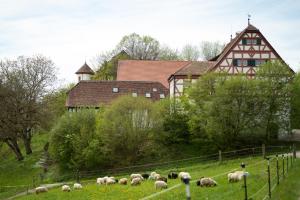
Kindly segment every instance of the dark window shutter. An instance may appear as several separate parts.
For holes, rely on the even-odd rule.
[[[233,59],[233,66],[237,66],[238,60],[237,59]]]
[[[261,39],[257,39],[257,45],[261,45]]]
[[[247,39],[242,39],[242,44],[245,45],[247,44]]]
[[[248,60],[248,66],[255,66],[255,60]]]

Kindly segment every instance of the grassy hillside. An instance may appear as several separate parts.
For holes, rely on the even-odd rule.
[[[243,199],[244,195],[243,182],[233,183],[228,184],[227,177],[227,173],[233,170],[240,169],[240,165],[243,161],[247,165],[246,169],[251,175],[247,178],[248,196],[254,199],[262,199],[267,193],[267,175],[266,171],[267,167],[267,161],[259,157],[254,158],[249,158],[232,160],[222,164],[216,162],[207,164],[196,163],[177,169],[179,171],[189,171],[192,177],[191,188],[192,198],[197,199]],[[91,200],[95,199],[141,199],[153,195],[151,199],[185,199],[185,187],[179,179],[173,180],[168,180],[168,190],[155,190],[153,181],[148,180],[143,182],[141,186],[119,185],[118,184],[109,186],[95,184],[95,179],[89,181],[83,181],[84,189],[79,191],[72,191],[69,193],[65,193],[60,190],[60,188],[50,190],[48,193],[37,195],[33,194],[19,198],[20,200],[47,199],[65,199],[82,200],[87,199]],[[218,186],[213,188],[203,188],[196,186],[195,180],[203,176],[209,176],[214,178],[218,182]],[[276,173],[276,159],[271,159],[271,169],[272,185],[275,185]],[[166,176],[169,170],[161,170],[157,169],[156,171]],[[295,173],[296,167],[290,169],[290,173]],[[283,164],[279,161],[280,169]],[[299,168],[299,161],[296,166]]]
[[[33,185],[33,181],[38,182],[40,178],[39,179],[39,175],[42,171],[36,164],[40,157],[42,153],[43,146],[44,146],[48,139],[48,135],[44,134],[33,137],[32,146],[33,150],[33,154],[25,157],[24,161],[16,161],[15,157],[7,147],[6,145],[3,145],[0,150],[1,163],[0,164],[0,199],[3,199],[16,193],[24,190],[28,187],[25,185]],[[23,146],[21,145],[21,146],[23,150]]]

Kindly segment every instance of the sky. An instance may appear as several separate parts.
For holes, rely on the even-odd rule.
[[[149,35],[172,48],[179,49],[186,44],[200,45],[201,41],[219,41],[224,44],[230,41],[230,35],[243,30],[247,25],[247,16],[251,14],[251,24],[257,27],[286,62],[296,71],[300,71],[300,1],[295,0],[206,0],[83,0],[0,0],[0,59],[13,59],[21,55],[29,56],[41,54],[51,59],[58,69],[58,77],[62,84],[76,82],[75,72],[86,62],[91,65],[94,58],[101,53],[113,49],[123,36],[134,32],[143,35]]]

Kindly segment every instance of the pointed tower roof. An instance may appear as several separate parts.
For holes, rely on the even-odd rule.
[[[86,62],[84,64],[75,74],[89,74],[94,75],[94,71],[88,66]]]

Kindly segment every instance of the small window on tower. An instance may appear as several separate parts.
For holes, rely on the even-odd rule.
[[[79,81],[81,81],[81,77],[79,75],[78,80]]]
[[[115,87],[113,89],[113,93],[118,93],[119,92],[119,88]]]

